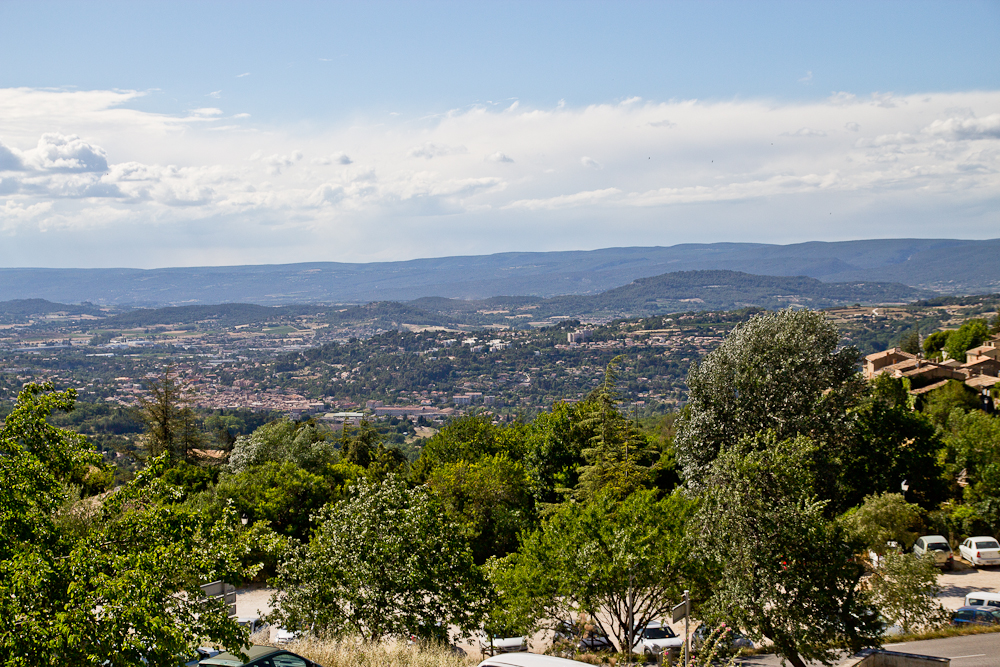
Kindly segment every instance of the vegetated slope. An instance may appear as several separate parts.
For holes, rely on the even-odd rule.
[[[765,276],[729,271],[687,271],[640,279],[600,294],[562,296],[547,299],[517,296],[472,300],[427,297],[409,302],[382,301],[347,307],[301,305],[276,307],[242,304],[168,307],[157,309],[141,309],[109,317],[100,324],[102,328],[127,328],[209,322],[219,326],[252,324],[305,315],[318,315],[320,320],[335,325],[366,324],[374,328],[393,329],[404,325],[443,326],[527,325],[526,320],[537,320],[549,317],[637,317],[689,311],[728,310],[750,307],[774,309],[792,306],[816,308],[857,303],[869,304],[900,303],[939,295],[896,283],[824,283],[813,278]]]
[[[105,328],[127,328],[182,324],[207,321],[212,321],[221,326],[234,326],[261,323],[283,318],[324,313],[327,309],[319,306],[305,305],[279,306],[279,307],[240,303],[226,303],[226,304],[179,306],[150,309],[138,309],[106,318],[100,325]]]
[[[592,296],[566,296],[546,300],[539,310],[568,311],[575,316],[586,314],[612,314],[626,316],[642,316],[696,310],[731,310],[752,306],[769,309],[776,309],[791,306],[819,308],[856,303],[870,304],[901,303],[931,296],[931,292],[896,283],[825,283],[816,279],[803,276],[792,277],[764,276],[732,271],[686,271],[639,279],[627,285]]]
[[[72,305],[61,303],[55,303],[41,298],[33,298],[29,299],[18,299],[6,301],[0,301],[0,322],[5,324],[26,322],[29,317],[62,314],[75,316],[84,315],[90,315],[98,317],[105,316],[101,310],[91,304]]]
[[[176,305],[182,303],[250,303],[274,305],[296,303],[362,303],[380,301],[406,301],[432,296],[477,300],[504,294],[548,296],[599,293],[644,277],[689,270],[727,270],[777,276],[807,276],[827,282],[866,281],[889,281],[956,294],[1000,291],[1000,263],[994,259],[1000,250],[1000,240],[884,239],[828,243],[815,242],[787,245],[728,243],[602,249],[590,251],[526,252],[360,264],[324,262],[280,265],[152,269],[0,269],[0,293],[10,298],[38,297],[56,301],[130,305]]]

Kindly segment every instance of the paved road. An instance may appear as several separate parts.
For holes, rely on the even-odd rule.
[[[885,645],[886,650],[950,658],[952,667],[1000,667],[1000,633],[972,635]],[[775,655],[762,655],[741,662],[748,667],[777,667],[781,662]]]

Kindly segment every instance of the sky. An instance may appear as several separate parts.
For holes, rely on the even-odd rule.
[[[162,267],[334,261],[361,262],[493,253],[724,242],[787,243],[899,237],[987,239],[1000,235],[1000,2],[789,2],[516,1],[465,2],[131,2],[4,0],[0,2],[0,267]]]

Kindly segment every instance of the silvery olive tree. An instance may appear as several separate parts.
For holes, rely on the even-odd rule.
[[[853,437],[850,410],[864,396],[865,384],[856,368],[859,358],[858,349],[851,347],[838,348],[840,335],[833,323],[820,312],[792,309],[755,316],[732,331],[718,348],[709,353],[701,363],[692,365],[688,376],[689,402],[678,421],[675,444],[678,461],[689,484],[699,485],[720,453],[746,437],[769,429],[780,440],[806,434],[818,445],[817,456],[824,457],[832,468],[839,449],[849,446]],[[836,476],[824,476],[823,480],[833,480]]]

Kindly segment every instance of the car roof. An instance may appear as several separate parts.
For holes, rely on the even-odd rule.
[[[582,664],[581,662],[553,656],[537,654],[526,652],[502,654],[488,658],[480,663],[480,667],[577,667]]]
[[[983,606],[962,606],[956,611],[981,611],[996,612],[999,610],[995,607]]]
[[[285,653],[284,650],[269,646],[259,645],[253,645],[244,652],[248,656],[246,661],[239,656],[229,652],[225,652],[199,662],[199,665],[214,665],[228,667],[240,667],[248,662],[270,655],[278,653]]]
[[[973,536],[967,539],[972,540],[979,540],[983,539],[996,540],[994,537],[986,535],[983,535],[979,536]]]
[[[932,542],[949,542],[944,536],[940,535],[927,535],[921,538],[928,542],[934,541]]]

